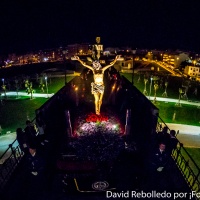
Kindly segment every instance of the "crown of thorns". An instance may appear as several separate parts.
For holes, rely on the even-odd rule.
[[[99,70],[101,68],[101,64],[97,61],[94,61],[93,63],[93,67],[95,70]]]

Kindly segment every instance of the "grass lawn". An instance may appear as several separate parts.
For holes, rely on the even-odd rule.
[[[154,105],[159,109],[159,116],[167,123],[174,123],[191,125],[200,126],[200,109],[197,108],[197,106],[183,104],[180,108],[175,105],[176,103],[172,103],[158,102],[158,103]],[[179,90],[175,87],[179,87],[180,83],[178,81],[177,77],[173,77],[175,82],[174,82],[173,86],[171,82],[171,87],[169,87],[168,92],[168,97],[177,99],[177,103],[178,102],[178,92],[176,95],[175,89]],[[134,74],[134,84],[142,93],[144,89],[144,82],[142,78],[142,76],[140,81],[138,83],[138,79],[139,75],[138,74]],[[125,77],[131,82],[132,80],[132,74],[121,74]],[[161,98],[164,91],[164,89],[158,89],[157,96]],[[147,92],[149,92],[149,84],[147,84]],[[175,120],[173,120],[173,116],[175,112],[176,114]],[[151,96],[153,96],[154,92],[153,87],[152,88],[152,92]]]
[[[159,110],[159,116],[162,118],[164,122],[169,123],[185,124],[190,125],[200,126],[200,109],[195,106],[191,105],[184,104],[180,107],[177,107],[175,104],[177,103],[172,103],[158,102],[158,104],[155,104],[156,106]],[[173,119],[174,113],[175,115],[175,119]]]
[[[62,88],[65,84],[65,78],[63,77],[59,77],[55,78],[51,78],[51,81],[49,81],[48,86],[48,92],[51,93],[55,93]],[[71,81],[74,77],[75,76],[67,76],[66,80],[67,82]],[[38,87],[37,91],[40,91]],[[46,91],[45,92],[46,94]]]
[[[0,107],[0,116],[2,116],[0,119],[0,123],[2,130],[3,128],[1,135],[6,134],[7,131],[11,131],[12,132],[16,130],[16,128],[20,127],[24,128],[25,126],[25,121],[28,119],[32,120],[35,116],[35,110],[38,108],[47,101],[47,98],[35,98],[31,100],[29,99],[31,98],[18,98],[20,99],[12,100],[14,99],[10,100],[10,99],[6,101],[5,105]]]
[[[178,99],[179,97],[179,88],[181,88],[183,84],[184,86],[186,81],[182,78],[173,76],[169,76],[168,79],[168,85],[167,90],[168,98]],[[196,86],[199,92],[200,88],[200,84],[199,84],[195,86],[195,82],[191,82],[191,86],[189,87],[187,95],[189,99],[190,100],[195,101],[199,101],[200,103],[200,94],[198,91],[196,96],[195,94],[194,96],[194,90]],[[143,74],[139,75],[140,74],[134,74],[134,86],[136,86],[142,93],[144,90],[145,85],[144,82],[144,76]],[[161,88],[159,87],[157,91],[157,96],[160,97],[161,97],[165,90],[165,88]],[[132,80],[132,74],[124,73],[122,73],[120,74],[127,78],[131,83]],[[149,95],[150,87],[150,82],[149,79],[146,85],[146,89]],[[152,81],[151,96],[155,95],[154,94],[154,81]],[[167,78],[163,76],[163,80],[165,80]],[[139,79],[140,76],[140,81]],[[164,84],[163,85],[164,87]]]
[[[0,105],[0,123],[2,130],[0,134],[1,135],[5,134],[9,131],[13,132],[14,131],[19,127],[25,128],[25,121],[28,119],[32,120],[35,116],[35,110],[42,106],[48,99],[46,98],[35,98],[31,100],[30,99],[29,97],[19,97],[21,98],[17,99],[14,97],[9,97],[6,101],[4,106]],[[61,78],[52,78],[48,85],[49,93],[55,93],[64,86],[65,81],[64,77],[59,77]],[[40,93],[40,89],[36,86],[34,87],[35,91],[35,92]],[[68,76],[67,78],[67,82],[68,82],[74,77],[72,76]]]

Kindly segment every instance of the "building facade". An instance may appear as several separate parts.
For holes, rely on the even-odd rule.
[[[191,79],[196,80],[200,80],[200,67],[198,66],[186,66],[184,72],[185,74],[191,77]]]

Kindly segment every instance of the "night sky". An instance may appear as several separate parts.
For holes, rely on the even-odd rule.
[[[117,47],[128,46],[134,48],[169,49],[178,49],[185,50],[200,51],[200,0],[108,0],[41,0],[0,0],[0,23],[1,27],[0,34],[0,54],[11,53],[21,53],[35,50],[65,46],[69,44],[86,42],[91,43],[95,43],[95,36],[100,36],[105,48],[110,46]]]

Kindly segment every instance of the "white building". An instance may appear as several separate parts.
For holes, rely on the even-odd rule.
[[[186,66],[184,72],[185,74],[189,76],[193,79],[198,80],[200,79],[200,67],[198,66]]]
[[[167,64],[171,65],[176,68],[178,68],[181,63],[182,62],[189,59],[189,55],[186,53],[180,53],[174,52],[172,53],[164,53],[163,56],[163,62],[167,63]]]

